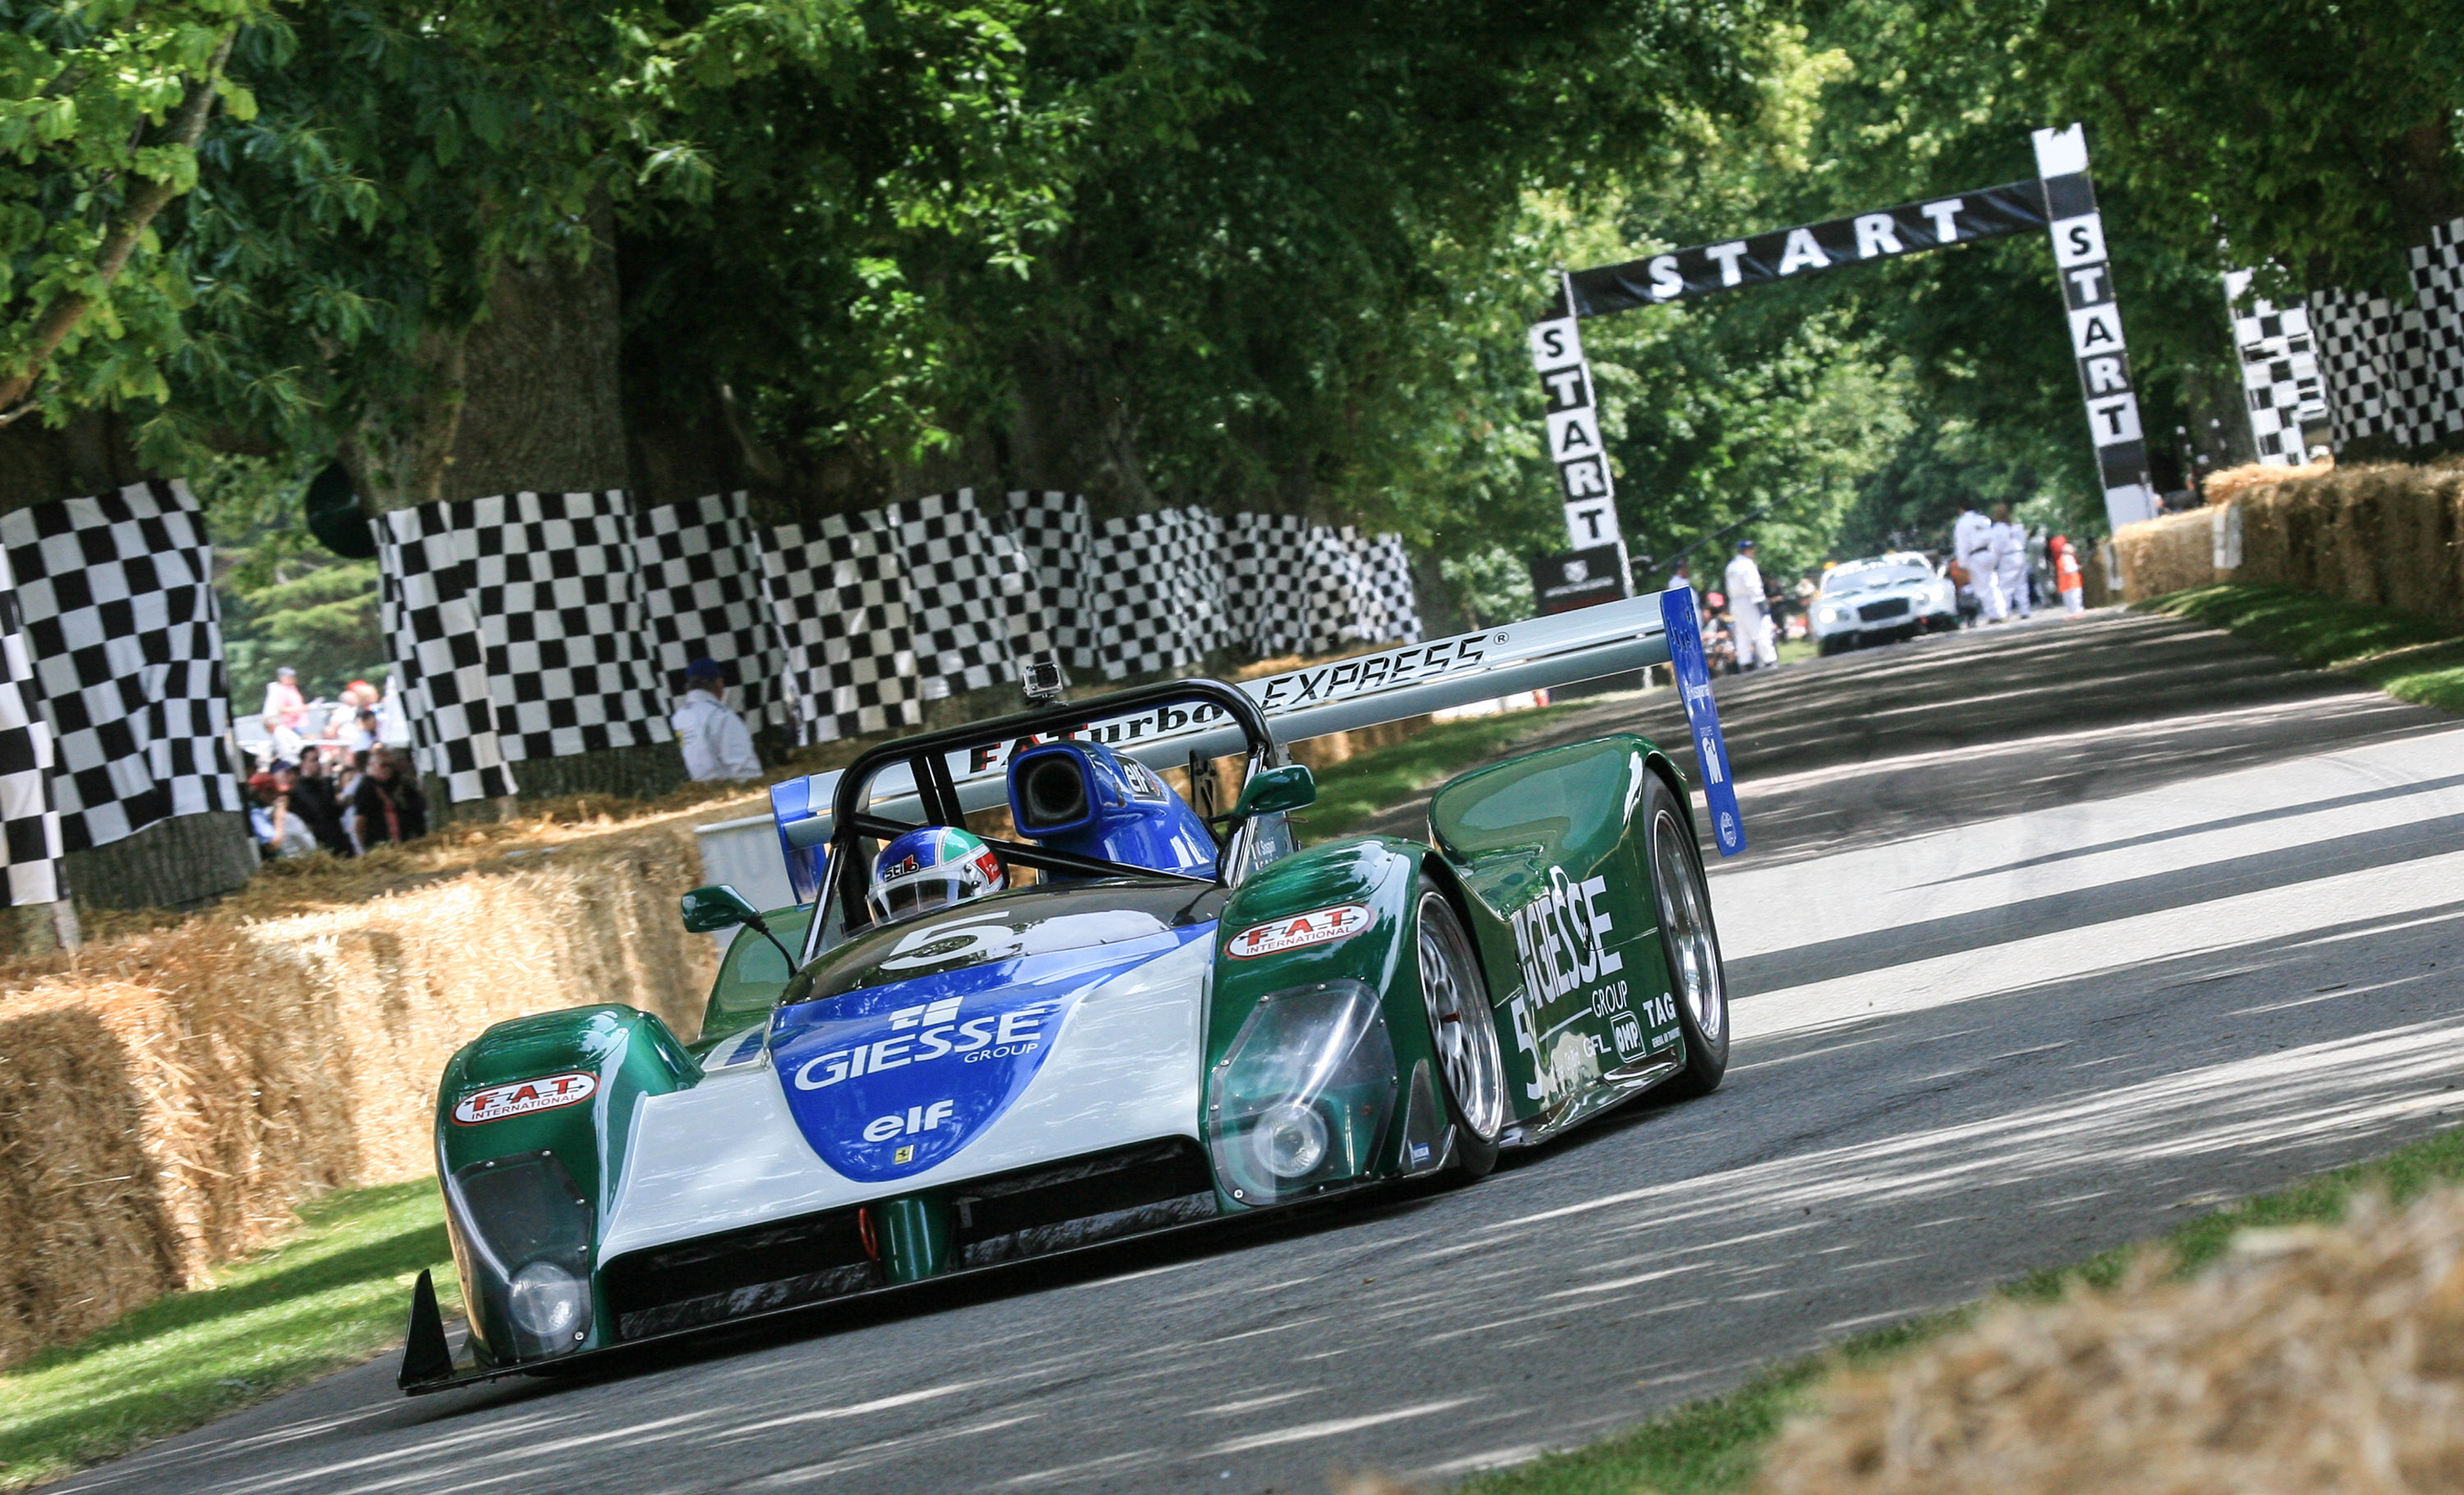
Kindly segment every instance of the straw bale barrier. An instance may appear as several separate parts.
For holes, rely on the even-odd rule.
[[[2358,1201],[2346,1226],[2245,1231],[2225,1261],[2189,1282],[2170,1280],[2151,1254],[2113,1291],[2078,1290],[2055,1307],[1996,1307],[1971,1328],[1868,1373],[1842,1374],[1825,1385],[1819,1411],[1784,1430],[1759,1479],[1761,1495],[1914,1495],[1954,1491],[2019,1495],[2092,1492],[2450,1491],[2464,1486],[2464,1191],[2431,1194],[2399,1216],[2376,1198]]]
[[[2452,460],[2430,466],[2382,465],[2339,468],[2317,473],[2240,486],[2219,506],[2124,527],[2115,538],[2124,575],[2126,600],[2137,602],[2220,581],[2287,586],[2359,604],[2464,623],[2464,465]]]
[[[715,959],[710,940],[681,931],[675,898],[700,877],[690,825],[670,824],[575,842],[360,903],[273,917],[209,916],[97,945],[58,968],[0,982],[0,1367],[80,1335],[258,1245],[289,1224],[289,1208],[323,1189],[404,1180],[430,1173],[432,1087],[449,1054],[491,1022],[527,1013],[613,1000],[656,1012],[691,1039]]]

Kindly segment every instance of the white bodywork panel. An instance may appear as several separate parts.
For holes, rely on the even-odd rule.
[[[645,1098],[636,1110],[625,1172],[614,1196],[599,1253],[603,1263],[623,1253],[1174,1135],[1199,1139],[1206,998],[1214,941],[1195,938],[1179,949],[1092,986],[1072,1010],[1048,1060],[1014,1104],[942,1165],[889,1184],[860,1184],[829,1168],[810,1148],[788,1109],[778,1074],[766,1061],[719,1070],[691,1088]]]

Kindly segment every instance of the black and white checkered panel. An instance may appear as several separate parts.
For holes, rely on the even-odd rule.
[[[520,493],[473,502],[475,545],[471,590],[486,638],[486,666],[503,756],[513,762],[672,740],[640,594],[632,519],[622,493]]]
[[[1362,568],[1356,532],[1347,525],[1341,528],[1312,525],[1305,547],[1306,608],[1303,650],[1316,653],[1371,642],[1375,621],[1368,615],[1366,604],[1370,589]]]
[[[1219,525],[1200,510],[1170,510],[1106,519],[1095,533],[1090,549],[1086,616],[1092,634],[1092,669],[1107,681],[1188,669],[1198,665],[1223,635]]]
[[[910,612],[897,536],[881,511],[770,530],[763,553],[765,592],[783,642],[800,741],[810,742],[913,726],[921,722],[921,696],[910,634]]]
[[[896,535],[906,583],[913,649],[925,699],[1017,680],[1015,660],[1023,652],[1052,649],[1052,620],[1058,609],[1045,605],[1026,554],[1017,539],[995,526],[977,507],[972,489],[929,495],[891,506],[883,516]]]
[[[0,890],[8,907],[53,903],[60,897],[58,864],[63,851],[60,821],[49,782],[55,760],[50,728],[41,715],[32,662],[13,582],[8,570],[5,551],[0,551],[0,867],[6,874]]]
[[[2410,275],[2429,335],[2427,365],[2419,392],[2417,428],[2433,433],[2421,439],[2425,442],[2464,432],[2464,217],[2433,230],[2430,243],[2410,251]]]
[[[2386,435],[2406,446],[2424,445],[2464,430],[2464,219],[2434,231],[2431,243],[2409,252],[2414,304],[2404,307],[2385,297],[2361,297],[2339,291],[2312,292],[2308,302],[2330,402],[2332,427],[2338,447],[2361,437]]]
[[[1367,591],[1362,612],[1373,643],[1418,643],[1422,632],[1408,556],[1399,534],[1390,532],[1360,539],[1357,543],[1358,567]]]
[[[2265,298],[2249,298],[2233,303],[2233,323],[2246,404],[2258,460],[2263,465],[2291,466],[2305,460],[2303,425],[2326,418],[2325,386],[2306,309],[2299,306],[2279,307]],[[2247,286],[2248,273],[2234,272],[2227,284]]]
[[[1090,630],[1086,627],[1082,592],[1089,553],[1089,513],[1084,496],[1054,491],[1016,491],[1005,495],[1011,529],[1031,577],[1035,609],[1067,668],[1074,674],[1091,674],[1096,668]]]
[[[380,562],[380,613],[413,737],[414,762],[422,772],[443,780],[451,802],[512,796],[517,788],[499,738],[496,709],[488,675],[486,632],[472,591],[478,539],[473,504],[432,503],[385,514],[375,521]]]
[[[210,550],[197,504],[184,483],[135,484],[115,494],[40,504],[0,517],[0,542],[7,550],[42,718],[49,727],[55,759],[51,780],[62,848],[72,851],[111,844],[165,818],[242,807],[228,746],[229,709]]]
[[[784,648],[762,589],[761,547],[742,492],[649,509],[636,517],[634,548],[644,609],[650,629],[657,671],[669,693],[681,693],[685,669],[697,657],[715,661],[732,682],[732,701],[749,726],[784,725],[792,719],[791,691],[784,675]]]
[[[1228,645],[1262,659],[1300,652],[1306,643],[1308,611],[1306,591],[1297,583],[1305,573],[1309,527],[1303,516],[1241,513],[1228,521],[1226,550],[1226,621]]]

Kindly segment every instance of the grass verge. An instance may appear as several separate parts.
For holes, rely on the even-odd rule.
[[[1758,1471],[1764,1453],[1789,1416],[1812,1404],[1826,1374],[1835,1369],[1865,1368],[1971,1321],[1974,1306],[1857,1336],[1826,1354],[1806,1357],[1772,1368],[1729,1395],[1687,1404],[1610,1440],[1473,1479],[1459,1487],[1466,1495],[1707,1495],[1744,1488]],[[2464,1182],[2464,1129],[2453,1129],[2406,1147],[2382,1158],[2319,1176],[2186,1222],[2146,1245],[2115,1249],[2068,1266],[2035,1273],[2005,1287],[1997,1297],[2023,1302],[2050,1302],[2077,1285],[2102,1288],[2119,1283],[2133,1254],[2151,1245],[2167,1253],[2178,1273],[2190,1274],[2222,1255],[2235,1233],[2246,1228],[2340,1221],[2356,1194],[2378,1190],[2401,1205],[2435,1185]]]
[[[1317,773],[1318,799],[1305,815],[1296,816],[1307,841],[1314,843],[1344,834],[1360,822],[1534,734],[1573,710],[1578,702],[1432,724],[1402,742],[1358,754]]]
[[[366,1358],[401,1339],[412,1281],[420,1268],[432,1268],[449,1314],[460,1305],[435,1184],[425,1180],[333,1194],[300,1210],[301,1226],[290,1240],[219,1271],[212,1286],[163,1297],[78,1343],[55,1349],[0,1374],[0,1490],[17,1490],[178,1432]]]
[[[2464,715],[2464,630],[2440,621],[2387,609],[2370,607],[2287,588],[2226,584],[2181,592],[2142,605],[2148,609],[2222,627],[2239,638],[2310,668],[2334,670],[2405,701]]]

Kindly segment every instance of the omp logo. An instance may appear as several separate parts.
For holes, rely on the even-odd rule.
[[[584,1072],[572,1072],[483,1088],[467,1094],[456,1103],[451,1116],[459,1125],[478,1125],[577,1104],[589,1099],[598,1088],[598,1077]]]
[[[1371,911],[1364,905],[1351,903],[1283,917],[1244,929],[1226,941],[1226,953],[1234,958],[1250,958],[1345,939],[1365,930],[1371,922]]]
[[[957,1104],[955,1100],[941,1099],[925,1106],[909,1107],[904,1114],[892,1113],[876,1118],[864,1128],[862,1134],[867,1142],[879,1144],[899,1135],[936,1130],[953,1115]]]
[[[797,1066],[792,1083],[802,1090],[824,1089],[852,1078],[957,1055],[966,1063],[1015,1057],[1035,1051],[1044,1040],[1042,1022],[1059,1003],[1031,1003],[999,1015],[956,1022],[961,1000],[944,999],[927,1004],[895,1010],[890,1017],[892,1036],[825,1052]]]
[[[1577,884],[1560,868],[1551,866],[1548,887],[1509,917],[1526,983],[1542,1004],[1622,969],[1622,956],[1608,950],[1605,942],[1614,923],[1603,900],[1606,878],[1599,875]]]

